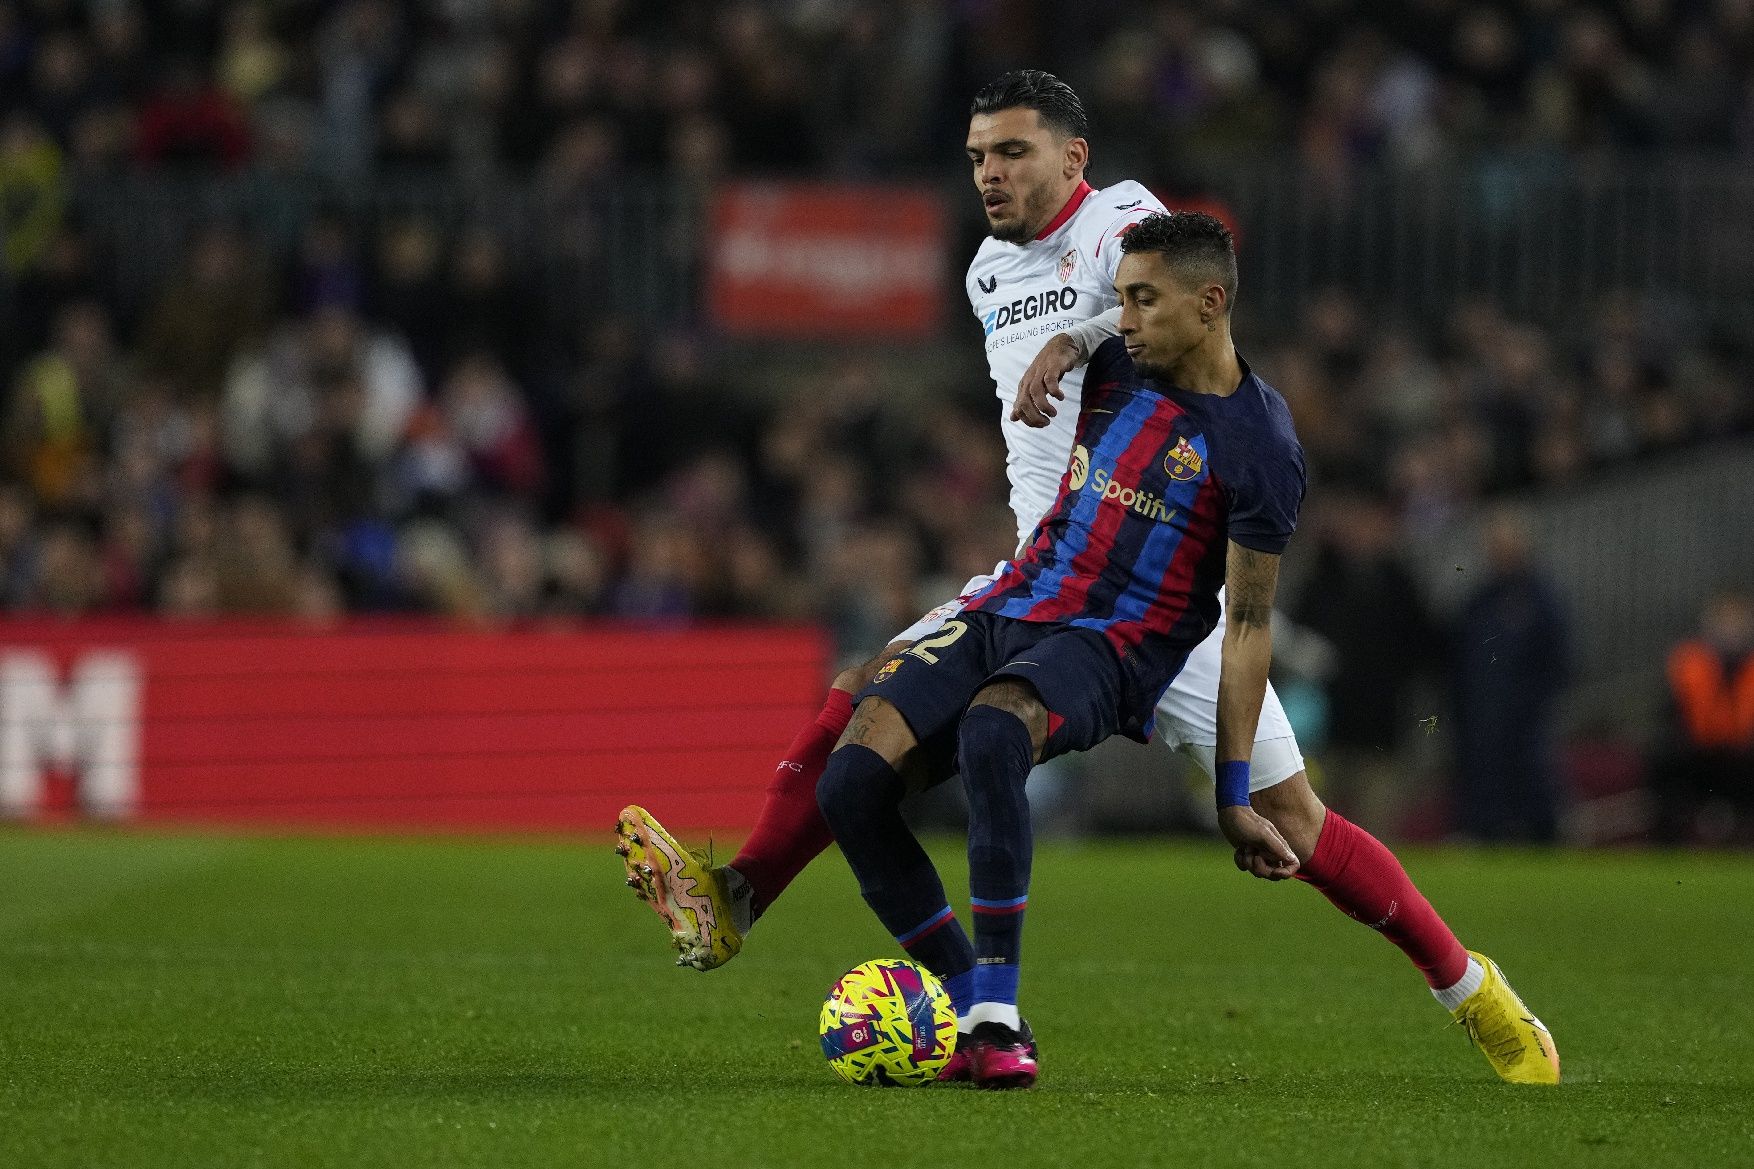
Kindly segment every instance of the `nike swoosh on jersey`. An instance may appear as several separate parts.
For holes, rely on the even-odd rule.
[[[1133,209],[1139,207],[1144,200],[1140,199],[1127,203],[1115,205],[1115,209],[1124,211]]]

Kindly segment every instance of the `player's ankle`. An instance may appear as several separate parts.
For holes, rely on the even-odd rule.
[[[983,1023],[997,1023],[1014,1031],[1019,1031],[1021,1026],[1018,1008],[1014,1003],[979,1002],[972,1005],[966,1017],[959,1017],[958,1023],[959,1029],[971,1031]]]
[[[1464,1001],[1478,991],[1485,979],[1485,969],[1477,960],[1470,956],[1464,973],[1458,981],[1450,986],[1441,988],[1432,987],[1432,993],[1439,1003],[1452,1012],[1461,1006]]]
[[[738,933],[746,935],[760,914],[755,911],[752,884],[733,867],[726,865],[721,869],[732,909],[733,924]]]

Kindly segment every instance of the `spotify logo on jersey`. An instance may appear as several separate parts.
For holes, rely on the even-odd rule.
[[[1176,509],[1169,507],[1163,498],[1143,489],[1124,485],[1114,480],[1109,468],[1098,468],[1095,472],[1093,484],[1103,504],[1114,503],[1145,518],[1162,523],[1172,523],[1178,514]],[[1087,482],[1092,482],[1089,450],[1081,444],[1074,447],[1069,472],[1067,490],[1074,492],[1081,490]]]

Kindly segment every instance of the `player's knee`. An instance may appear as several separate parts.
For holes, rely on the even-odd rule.
[[[1002,678],[980,689],[964,715],[959,733],[959,756],[969,735],[971,718],[978,718],[975,733],[979,735],[998,736],[1001,728],[1020,723],[1029,741],[1032,759],[1038,758],[1045,744],[1047,732],[1047,711],[1034,687],[1022,679]]]
[[[979,704],[969,706],[958,726],[957,747],[958,769],[966,781],[987,778],[1007,780],[1019,786],[1023,783],[1039,747],[1032,738],[1028,723],[1016,713],[998,704]],[[978,792],[971,786],[970,799],[976,798]]]
[[[845,829],[868,821],[874,812],[899,804],[905,790],[898,773],[880,754],[861,744],[848,744],[834,750],[816,788],[818,806],[834,834],[839,837]]]

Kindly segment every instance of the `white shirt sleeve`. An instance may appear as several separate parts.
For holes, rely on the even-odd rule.
[[[1110,338],[1119,335],[1118,325],[1121,309],[1117,306],[1083,322],[1071,326],[1063,332],[1073,343],[1077,350],[1076,365],[1081,366],[1087,363],[1097,347]]]

